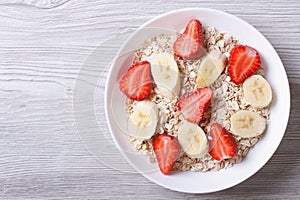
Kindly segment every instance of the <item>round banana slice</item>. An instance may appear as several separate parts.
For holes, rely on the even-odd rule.
[[[178,67],[173,55],[168,53],[160,53],[152,58],[151,67],[151,71],[154,81],[158,87],[158,91],[163,95],[169,98],[171,98],[175,96],[178,96],[180,91],[180,77]]]
[[[262,76],[258,75],[252,75],[244,81],[243,86],[243,90],[244,96],[243,101],[253,106],[258,108],[262,108],[268,106],[270,103],[272,99],[272,91],[270,86],[268,82]]]
[[[244,138],[253,137],[257,136],[263,133],[266,127],[266,122],[265,118],[258,114],[254,112],[245,110],[241,110],[232,115],[230,121],[231,119],[231,127],[232,133],[239,136]]]
[[[181,125],[178,131],[178,140],[183,150],[186,154],[192,158],[201,158],[205,156],[208,152],[208,143],[207,138],[204,132],[201,127],[200,127],[196,124],[185,121],[181,124]]]
[[[201,88],[206,87],[214,83],[218,78],[223,71],[226,65],[226,56],[223,55],[219,50],[215,49],[208,54],[206,56],[202,61],[197,72],[197,82],[198,88]]]
[[[145,100],[144,101],[140,101],[135,105],[133,107],[133,112],[129,115],[128,124],[129,135],[130,135],[136,138],[143,139],[149,139],[155,132],[158,120],[158,109],[155,103]]]

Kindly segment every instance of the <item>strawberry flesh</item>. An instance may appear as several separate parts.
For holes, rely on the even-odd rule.
[[[192,60],[200,58],[200,57],[204,51],[203,45],[204,46],[202,29],[202,25],[200,21],[196,19],[191,19],[188,23],[185,30],[181,35],[175,42],[173,47],[175,56],[177,56],[185,60]]]
[[[236,84],[240,84],[244,82],[244,80],[250,76],[259,69],[259,68],[261,64],[261,60],[257,50],[249,46],[239,45],[232,49],[232,50],[230,54],[229,61],[228,71],[232,81]]]
[[[182,98],[179,100],[177,105],[179,110],[181,111],[183,115],[186,120],[192,123],[199,123],[201,120],[207,107],[210,105],[213,93],[211,89],[209,88],[202,88],[187,96]]]
[[[169,174],[172,169],[175,162],[179,155],[181,150],[180,145],[175,137],[167,134],[160,134],[153,139],[153,147],[156,157],[157,158],[159,167],[162,173],[166,175]]]
[[[210,155],[216,160],[220,161],[228,158],[232,158],[236,155],[237,151],[237,144],[235,139],[232,135],[231,133],[230,133],[218,123],[214,123],[211,127],[210,132],[209,134],[211,138],[209,141],[210,151]]]
[[[146,61],[142,61],[144,62],[137,63],[131,66],[128,70],[126,74],[121,78],[119,86],[120,90],[129,98],[133,100],[140,100],[144,99],[150,94],[152,86],[151,79],[151,70],[150,63]]]

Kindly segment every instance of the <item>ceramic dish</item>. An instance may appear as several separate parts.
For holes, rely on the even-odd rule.
[[[142,25],[137,31],[132,34],[119,51],[113,64],[110,69],[106,85],[105,98],[105,108],[107,120],[112,136],[117,146],[129,163],[148,179],[164,187],[181,192],[196,193],[206,193],[213,192],[229,188],[242,182],[254,174],[261,168],[262,168],[275,152],[281,141],[287,125],[290,109],[290,91],[287,76],[283,65],[278,55],[272,46],[265,37],[252,26],[246,22],[232,15],[217,10],[200,8],[192,8],[173,11],[159,16]],[[118,90],[118,83],[122,75],[126,72],[127,68],[122,66],[130,66],[134,55],[134,50],[142,46],[145,40],[171,30],[182,32],[187,22],[190,18],[196,18],[200,20],[204,26],[215,27],[218,31],[230,33],[244,43],[254,47],[259,51],[265,71],[265,76],[272,88],[273,92],[273,100],[271,106],[270,122],[265,135],[258,144],[251,149],[247,156],[242,162],[224,170],[208,172],[184,172],[176,173],[166,176],[161,173],[158,168],[157,163],[150,163],[147,157],[134,151],[126,133],[126,114],[125,107],[126,97]]]

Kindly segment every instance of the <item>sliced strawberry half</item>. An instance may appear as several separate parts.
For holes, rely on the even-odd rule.
[[[179,110],[181,111],[183,115],[186,120],[192,123],[199,123],[201,120],[207,107],[210,105],[213,93],[211,89],[209,88],[202,88],[189,95],[184,97],[179,100],[177,105]]]
[[[119,86],[120,90],[129,98],[135,100],[141,100],[145,98],[150,94],[152,85],[151,82],[151,70],[150,63],[146,61],[142,61],[144,62],[137,63],[131,66],[128,70],[126,74],[121,78]]]
[[[180,145],[175,137],[172,136],[167,134],[162,134],[160,135],[159,135],[153,139],[153,147],[156,157],[158,161],[159,167],[162,173],[166,175],[171,171],[175,162],[179,155],[181,150]]]
[[[209,134],[211,138],[209,141],[210,151],[210,155],[216,160],[220,161],[229,158],[233,158],[237,152],[237,144],[235,139],[232,135],[231,133],[230,133],[218,123],[214,123],[211,127],[210,132]]]
[[[258,70],[261,64],[261,60],[259,54],[256,49],[253,48],[249,46],[239,45],[232,49],[232,50],[230,54],[229,61],[228,71],[231,78],[232,82],[239,84],[243,83],[245,79],[252,75],[254,72]]]
[[[203,40],[202,25],[200,21],[196,19],[191,19],[188,23],[185,30],[181,35],[175,42],[173,47],[175,56],[177,56],[185,60],[192,60],[200,58],[200,57],[204,51],[203,44],[204,44]]]

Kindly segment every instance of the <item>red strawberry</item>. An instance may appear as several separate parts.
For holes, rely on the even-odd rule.
[[[159,135],[153,139],[153,146],[156,157],[158,161],[159,167],[162,173],[166,175],[171,171],[175,162],[179,155],[181,150],[180,145],[175,137],[172,136],[167,134],[162,134],[160,135]]]
[[[209,135],[210,135],[211,139],[210,141],[209,139],[210,151],[210,155],[216,160],[220,161],[227,158],[233,158],[237,152],[237,144],[235,139],[232,135],[231,133],[230,133],[218,123],[214,123],[211,127]]]
[[[137,63],[131,66],[128,70],[126,74],[121,78],[119,88],[120,86],[120,89],[125,95],[131,99],[136,100],[141,100],[145,98],[150,94],[152,85],[151,82],[151,70],[150,63],[146,61],[142,61],[144,62]]]
[[[190,60],[197,59],[200,57],[204,50],[203,45],[204,41],[203,43],[204,38],[202,32],[202,25],[200,21],[196,19],[191,19],[188,23],[184,32],[175,42],[173,47],[174,49],[174,54],[179,57],[185,60]]]
[[[205,111],[209,105],[210,105],[213,93],[211,89],[209,88],[202,88],[191,94],[187,96],[180,99],[178,103],[178,108],[182,113],[185,119],[190,122],[195,123],[199,123],[202,118]]]
[[[232,49],[232,50],[230,54],[229,61],[228,71],[231,78],[232,82],[239,84],[243,83],[245,79],[252,75],[254,72],[258,70],[261,64],[261,60],[257,50],[251,47],[242,45],[239,45]]]

